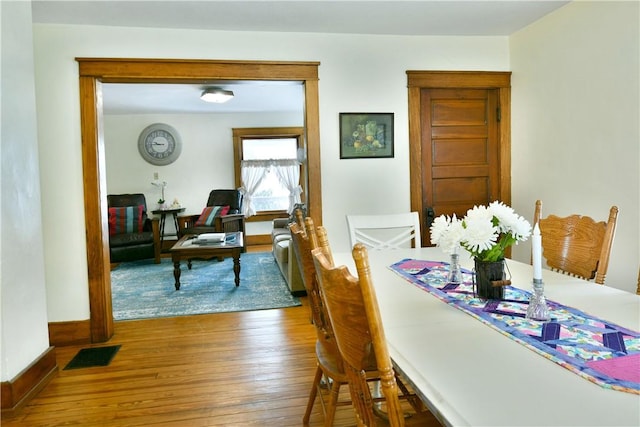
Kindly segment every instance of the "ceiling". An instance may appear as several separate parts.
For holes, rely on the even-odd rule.
[[[569,2],[549,0],[508,0],[504,1],[412,0],[377,1],[359,0],[299,0],[277,1],[266,0],[250,1],[235,0],[179,1],[98,1],[80,1],[34,0],[32,4],[33,22],[93,25],[221,30],[369,34],[404,35],[430,35],[507,36]]]
[[[569,2],[552,0],[463,1],[459,0],[411,0],[407,1],[331,0],[246,1],[238,0],[176,1],[153,0],[135,1],[82,1],[32,0],[32,18],[34,23],[199,29],[229,31],[259,31],[422,36],[436,35],[451,36],[508,36]],[[240,82],[220,86],[235,93],[237,97],[225,104],[208,104],[199,100],[198,95],[203,89],[201,85],[104,85],[104,110],[106,114],[127,114],[147,112],[166,113],[189,112],[289,111],[302,109],[302,87],[298,84],[278,82]]]
[[[289,82],[253,81],[218,84],[206,86],[231,90],[234,94],[234,98],[224,104],[208,103],[201,100],[200,96],[205,86],[187,84],[103,84],[103,109],[105,114],[138,114],[161,113],[165,114],[188,113],[192,114],[197,113],[282,112],[302,112],[304,107],[304,96],[302,82]]]

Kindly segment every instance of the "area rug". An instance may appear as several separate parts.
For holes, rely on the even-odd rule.
[[[297,297],[292,296],[270,252],[263,253],[246,253],[241,256],[240,286],[235,287],[232,257],[220,261],[215,260],[203,261],[194,260],[191,271],[187,268],[186,261],[181,264],[180,290],[176,291],[174,286],[173,265],[170,259],[163,259],[159,265],[150,260],[120,263],[111,273],[113,315],[115,320],[126,320],[161,317],[168,317],[212,313],[257,310],[289,307],[302,305]]]
[[[71,361],[67,364],[63,370],[77,369],[81,368],[98,367],[108,366],[113,358],[120,348],[119,344],[114,346],[105,346],[81,349]]]

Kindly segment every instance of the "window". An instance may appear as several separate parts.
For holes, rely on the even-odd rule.
[[[285,185],[281,182],[275,169],[277,162],[268,162],[270,160],[297,160],[297,139],[294,138],[242,139],[242,157],[244,161],[254,160],[256,161],[267,161],[266,165],[264,162],[255,163],[265,171],[262,179],[255,190],[252,197],[253,207],[256,212],[267,211],[288,210],[289,206],[289,198],[290,192]]]
[[[298,154],[303,148],[302,140],[303,128],[255,128],[251,129],[234,129],[234,150],[236,162],[236,184],[245,191],[243,207],[247,216],[255,215],[260,216],[270,215],[279,216],[285,215],[293,204],[301,202],[304,191],[304,168],[298,160]]]

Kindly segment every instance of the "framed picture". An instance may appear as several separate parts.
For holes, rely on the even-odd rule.
[[[339,113],[340,135],[340,159],[366,158],[387,158],[394,157],[394,113]]]

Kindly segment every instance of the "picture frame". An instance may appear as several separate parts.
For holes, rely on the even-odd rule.
[[[377,158],[394,158],[394,113],[339,113],[340,143],[340,159]]]

